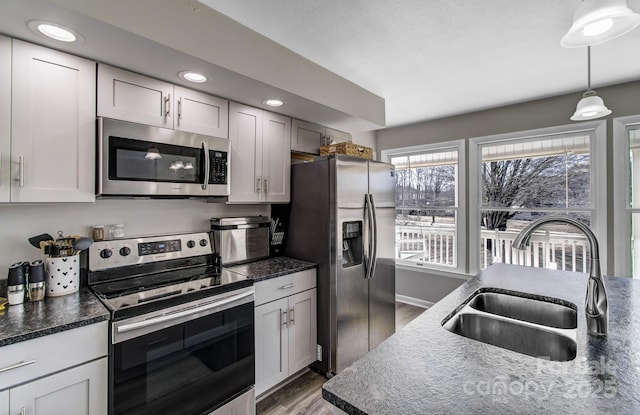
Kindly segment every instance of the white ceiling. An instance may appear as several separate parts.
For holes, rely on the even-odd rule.
[[[567,49],[560,46],[560,39],[571,25],[573,13],[580,0],[394,0],[198,0],[207,5],[293,51],[385,99],[387,127],[443,117],[568,93],[576,92],[576,102],[586,88],[586,49]],[[592,48],[592,87],[596,87],[640,79],[640,27],[625,36]],[[640,0],[627,0],[631,9],[640,13]]]
[[[0,0],[0,33],[61,50],[179,84],[186,84],[175,76],[182,69],[200,69],[211,75],[212,82],[189,87],[265,109],[262,99],[277,96],[288,102],[276,112],[351,132],[365,131],[423,121],[573,92],[577,102],[586,88],[586,49],[563,49],[558,42],[570,25],[574,9],[581,0],[199,0],[23,0]],[[640,28],[622,37],[592,48],[592,85],[596,87],[640,79]],[[44,19],[67,25],[83,33],[85,40],[81,45],[62,45],[31,32],[25,23],[31,19]],[[628,0],[629,7],[640,12],[640,0]]]

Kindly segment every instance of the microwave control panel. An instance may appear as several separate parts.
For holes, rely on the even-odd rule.
[[[210,175],[209,184],[226,184],[228,175],[227,172],[228,163],[227,162],[227,152],[219,151],[210,151]]]

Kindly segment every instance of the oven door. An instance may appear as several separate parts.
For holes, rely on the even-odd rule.
[[[113,348],[110,363],[110,384],[111,414],[155,414],[189,415],[208,414],[252,389],[255,382],[254,317],[253,286],[146,315],[112,323]]]
[[[164,196],[185,197],[194,196],[227,196],[229,192],[228,163],[229,147],[228,140],[116,120],[105,118],[98,118],[98,195]]]

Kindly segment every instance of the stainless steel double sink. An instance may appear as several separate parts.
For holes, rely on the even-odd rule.
[[[553,361],[570,361],[575,359],[577,351],[577,305],[564,300],[519,292],[487,287],[477,291],[457,308],[442,322],[442,326],[450,332],[475,340],[530,356]]]

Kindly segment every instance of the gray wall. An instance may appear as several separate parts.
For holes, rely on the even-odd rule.
[[[575,93],[482,111],[376,131],[376,151],[433,143],[558,126],[572,124],[569,119],[583,93]],[[640,114],[640,80],[596,89],[599,96],[603,98],[607,107],[613,111],[607,119]],[[398,270],[397,293],[426,300],[441,298],[448,286],[442,283],[436,273],[431,274]],[[610,244],[606,247],[608,258],[614,258],[613,233],[613,166],[612,123],[608,121],[607,126],[607,225]],[[612,274],[614,260],[610,260],[605,273]],[[451,281],[452,290],[456,282],[461,280]]]
[[[431,274],[420,271],[414,271],[406,269],[396,268],[396,294],[429,303],[436,303],[465,282],[465,279],[451,277]]]

